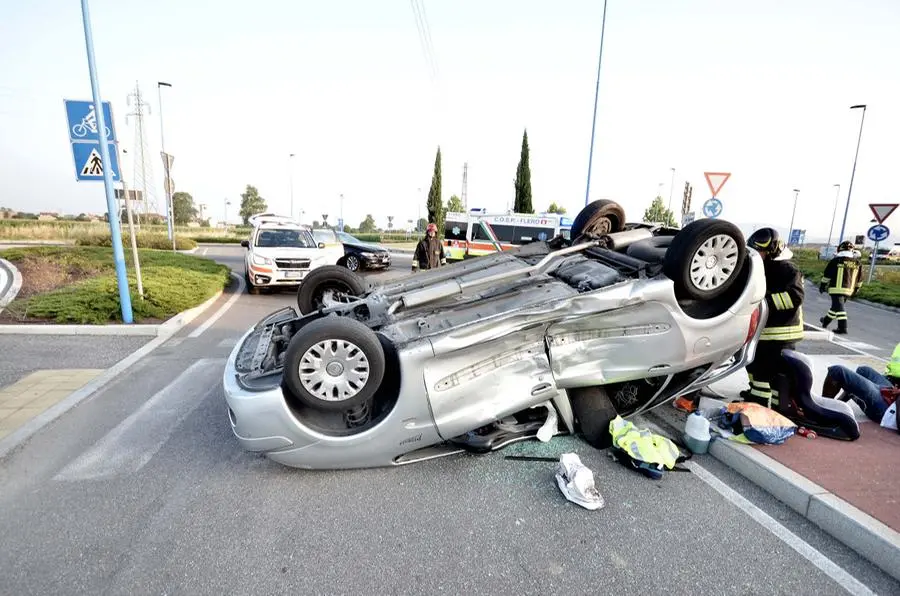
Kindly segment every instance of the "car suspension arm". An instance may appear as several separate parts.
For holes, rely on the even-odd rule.
[[[509,271],[465,282],[461,282],[457,279],[448,280],[436,285],[413,291],[405,294],[392,304],[388,311],[389,315],[395,313],[401,306],[409,308],[461,294],[466,290],[510,279],[533,275],[540,273],[547,268],[548,264],[564,256],[583,251],[599,245],[599,241],[595,240],[560,249],[549,253],[536,264],[524,269]]]

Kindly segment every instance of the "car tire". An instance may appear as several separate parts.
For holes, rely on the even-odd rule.
[[[307,323],[292,338],[285,354],[284,381],[286,389],[303,404],[316,410],[332,412],[346,411],[362,404],[371,399],[379,388],[384,377],[386,359],[384,349],[377,335],[363,323],[346,317],[330,316]],[[318,361],[322,366],[317,369],[311,365]],[[348,370],[357,373],[348,375]]]
[[[248,293],[252,295],[259,295],[259,288],[253,285],[247,272],[245,272],[244,278],[245,284],[247,288]]]
[[[301,283],[297,295],[297,303],[301,314],[308,314],[316,311],[323,307],[323,299],[325,294],[330,291],[337,291],[353,296],[360,296],[365,290],[365,285],[361,277],[344,267],[337,265],[325,265],[312,270]]]
[[[360,262],[358,257],[352,254],[345,257],[344,262],[344,266],[349,270],[355,272],[359,271],[360,267]]]
[[[666,252],[663,268],[665,275],[675,282],[677,293],[696,300],[711,300],[727,292],[738,277],[743,266],[747,251],[745,240],[739,228],[731,222],[715,219],[701,219],[693,222],[684,228],[675,236]]]
[[[625,222],[625,216],[624,209],[614,201],[601,199],[592,202],[585,206],[577,215],[572,225],[570,238],[576,239],[586,235],[596,237],[624,230]]]
[[[587,443],[598,449],[604,449],[612,446],[612,440],[608,425],[618,414],[605,389],[599,386],[576,388],[567,390],[578,427]]]

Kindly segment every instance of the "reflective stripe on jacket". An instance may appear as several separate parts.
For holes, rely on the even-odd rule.
[[[853,296],[862,284],[861,266],[859,261],[856,257],[836,256],[827,264],[823,274],[822,285],[825,285],[829,294],[834,295]]]
[[[764,263],[767,288],[766,300],[769,307],[769,314],[766,326],[761,333],[760,341],[797,341],[802,339],[804,335],[802,305],[805,295],[803,284],[803,276],[799,269],[792,262],[785,260],[766,260]]]

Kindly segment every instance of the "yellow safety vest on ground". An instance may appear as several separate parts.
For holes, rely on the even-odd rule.
[[[618,416],[609,423],[613,445],[618,447],[627,453],[633,459],[650,464],[662,465],[669,469],[673,469],[678,462],[680,453],[676,445],[669,439],[645,429],[639,429],[632,423]]]

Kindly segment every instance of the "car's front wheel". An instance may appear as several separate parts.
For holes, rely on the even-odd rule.
[[[743,265],[747,250],[743,235],[737,226],[727,221],[715,219],[701,219],[691,223],[674,236],[666,252],[663,271],[675,284],[678,291],[695,300],[711,300],[727,292],[736,280]]]
[[[385,371],[385,356],[384,349],[376,334],[361,322],[349,318],[330,316],[310,322],[298,331],[291,340],[285,356],[284,379],[287,389],[302,403],[314,409],[333,412],[350,410],[364,403],[374,396],[382,381]]]
[[[359,271],[360,267],[360,262],[358,257],[354,255],[348,255],[345,259],[345,265],[347,269],[354,272]]]
[[[576,239],[582,236],[598,237],[624,230],[625,220],[624,209],[616,202],[609,200],[596,200],[585,206],[578,214],[573,222],[571,229],[571,238]]]

